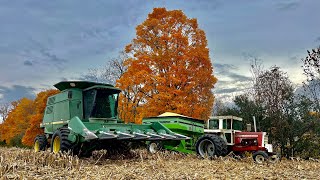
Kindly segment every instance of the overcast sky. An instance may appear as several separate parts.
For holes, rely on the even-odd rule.
[[[24,97],[33,97],[36,92],[53,87],[52,85],[62,80],[77,80],[91,68],[101,67],[110,59],[117,56],[119,52],[135,37],[135,27],[144,21],[154,7],[165,7],[170,10],[175,9],[181,9],[189,18],[197,18],[200,28],[206,32],[211,59],[214,66],[214,74],[219,80],[214,90],[217,96],[234,95],[242,91],[246,88],[251,75],[248,57],[253,56],[262,60],[266,69],[276,64],[287,72],[291,80],[298,85],[304,78],[302,74],[301,59],[306,56],[306,50],[320,46],[320,25],[319,21],[320,13],[320,1],[316,0],[250,1],[197,0],[193,1],[159,1],[121,0],[109,1],[101,0],[93,1],[66,0],[54,1],[32,0],[0,0],[0,102],[9,102]]]

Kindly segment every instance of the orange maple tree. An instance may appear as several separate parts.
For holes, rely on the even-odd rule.
[[[0,125],[0,141],[6,141],[7,144],[12,145],[11,141],[16,137],[22,137],[22,143],[27,146],[32,146],[35,136],[44,132],[39,126],[42,120],[44,111],[46,105],[47,97],[57,93],[59,90],[49,90],[38,93],[36,99],[32,100],[27,98],[23,98],[18,101],[12,102],[12,109],[8,115],[7,119]]]
[[[210,115],[214,99],[214,97],[211,91],[217,80],[213,75],[213,68],[210,59],[205,32],[198,27],[197,20],[188,18],[181,10],[175,10],[169,11],[164,8],[154,8],[145,21],[136,27],[136,35],[131,44],[127,45],[125,50],[129,57],[124,63],[127,68],[127,70],[117,82],[117,86],[125,91],[120,97],[119,105],[120,111],[120,117],[127,122],[133,122],[140,123],[142,117],[149,116],[156,116],[164,112],[169,111],[201,119],[206,119]]]
[[[45,110],[47,99],[50,96],[58,93],[60,91],[56,90],[48,90],[46,91],[45,91],[38,93],[36,98],[34,101],[35,110],[33,114],[29,117],[29,125],[25,132],[24,137],[23,135],[22,142],[23,144],[28,146],[32,146],[34,142],[35,137],[39,134],[44,134],[43,129],[40,128],[40,123],[42,122],[43,116]]]
[[[1,136],[0,136],[2,141],[6,141],[7,144],[11,144],[11,142],[14,138],[20,136],[21,138],[24,134],[29,125],[29,118],[33,113],[35,108],[34,105],[33,100],[27,98],[23,98],[18,101],[14,102],[13,105],[15,106],[10,112],[8,115],[7,119],[0,126],[0,132]]]

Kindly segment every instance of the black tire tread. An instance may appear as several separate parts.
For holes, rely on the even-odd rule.
[[[221,152],[221,156],[226,156],[228,153],[228,147],[225,141],[224,142],[224,138],[223,140],[222,138],[218,136],[218,140],[220,141]]]
[[[199,156],[200,154],[198,148],[199,145],[201,141],[205,139],[210,139],[208,140],[212,141],[215,146],[215,155],[218,156],[223,156],[227,155],[228,151],[227,145],[224,140],[220,137],[214,134],[205,134],[199,138],[196,143],[196,151]]]
[[[70,134],[70,130],[66,127],[63,127],[59,129],[53,134],[52,139],[51,147],[51,151],[53,151],[53,140],[56,136],[60,136],[61,143],[60,150],[62,152],[69,152],[74,153],[73,150],[73,146],[72,141],[71,143],[68,139],[68,135]]]
[[[34,141],[34,143],[37,139],[39,143],[40,152],[41,151],[45,151],[48,143],[46,136],[43,134],[41,135],[37,135]]]

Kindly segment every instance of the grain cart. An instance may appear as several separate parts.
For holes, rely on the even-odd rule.
[[[170,150],[177,151],[185,153],[194,153],[194,145],[199,137],[204,134],[204,121],[185,116],[179,114],[167,112],[157,117],[152,117],[144,118],[143,121],[144,124],[149,124],[157,122],[160,122],[169,129],[174,132],[190,137],[189,139],[185,139],[180,141],[162,141],[164,142],[156,141],[147,141],[148,149],[152,154],[163,148]]]
[[[109,154],[115,151],[125,152],[131,149],[127,145],[147,141],[156,141],[160,142],[164,140],[168,140],[177,141],[189,139],[187,136],[181,135],[170,130],[158,122],[140,125],[136,124],[124,124],[118,117],[118,96],[121,91],[113,86],[106,84],[83,81],[64,81],[53,85],[62,92],[48,98],[44,114],[43,121],[40,126],[44,130],[44,134],[37,136],[34,141],[34,151],[45,150],[50,144],[52,152],[56,153],[65,151],[69,151],[74,154],[86,156],[90,156],[93,150],[106,149]]]
[[[179,142],[166,141],[160,142],[149,142],[148,149],[151,153],[159,149],[164,148],[170,150],[174,150],[187,153],[196,153],[202,157],[224,156],[228,154],[232,151],[236,154],[241,155],[245,152],[249,152],[253,153],[253,158],[256,162],[261,163],[266,160],[274,158],[272,151],[272,144],[267,144],[268,139],[265,132],[242,132],[242,118],[231,116],[215,116],[206,121],[199,120],[173,113],[165,113],[157,117],[144,118],[143,121],[146,124],[157,122],[159,122],[174,132],[178,132],[192,138],[187,140],[182,140]]]

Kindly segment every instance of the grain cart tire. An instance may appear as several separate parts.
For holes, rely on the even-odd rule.
[[[207,158],[212,158],[215,156],[222,156],[227,152],[226,145],[226,144],[222,138],[216,135],[205,134],[197,140],[196,145],[196,150],[197,154],[201,156],[202,158],[209,157]]]
[[[252,156],[254,161],[258,164],[261,164],[268,160],[268,154],[266,152],[262,151],[256,151],[258,152],[254,152]]]
[[[37,152],[41,151],[45,151],[47,146],[47,139],[45,135],[40,135],[36,136],[36,137],[34,141],[34,151]]]
[[[68,135],[70,134],[70,130],[68,128],[64,127],[61,128],[56,130],[52,137],[51,142],[51,152],[55,153],[64,152],[69,152],[74,153],[72,152],[73,148],[73,144],[68,139]]]
[[[163,148],[163,146],[161,142],[157,141],[153,141],[151,142],[147,145],[147,149],[149,153],[154,154],[162,150]]]

